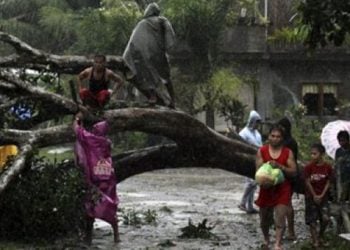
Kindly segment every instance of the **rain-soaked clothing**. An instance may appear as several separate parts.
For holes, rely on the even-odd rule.
[[[250,144],[253,145],[260,147],[262,144],[262,139],[261,135],[258,130],[254,128],[257,122],[261,120],[261,118],[259,114],[254,110],[252,110],[249,115],[248,120],[246,125],[239,133],[240,137],[245,141]],[[247,177],[245,177],[244,190],[244,192],[239,206],[244,208],[249,212],[254,210],[253,204],[254,196],[257,186],[256,182],[252,179]]]
[[[133,74],[127,77],[129,80],[133,78],[132,83],[142,92],[146,92],[150,90],[155,91],[160,98],[162,98],[165,104],[169,104],[170,98],[163,85],[170,82],[170,67],[168,62],[167,53],[175,44],[175,33],[168,19],[162,16],[159,16],[160,10],[156,3],[151,3],[146,8],[143,19],[137,24],[133,31],[123,55],[123,59]]]
[[[97,92],[93,92],[86,88],[84,88],[79,91],[79,92],[80,99],[82,100],[84,104],[88,104],[93,106],[94,107],[104,107],[107,102],[109,101],[110,97],[110,92],[107,90],[102,90]]]
[[[259,196],[255,203],[261,208],[270,207],[274,207],[277,205],[284,205],[288,206],[291,201],[292,190],[290,182],[287,178],[285,181],[278,185],[272,187],[266,188],[260,188]],[[262,157],[263,161],[266,162],[274,160],[280,164],[286,166],[290,151],[287,147],[283,147],[280,155],[277,159],[273,159],[270,155],[269,150],[269,145],[264,145],[259,149]]]
[[[76,142],[75,149],[77,165],[83,168],[85,178],[88,189],[88,193],[85,202],[85,206],[88,216],[92,218],[99,218],[113,225],[117,223],[116,217],[117,207],[119,202],[116,191],[116,178],[112,164],[111,151],[111,141],[106,136],[108,125],[106,121],[95,123],[91,132],[90,132],[83,128],[83,127],[76,123],[74,128],[76,136]]]
[[[260,116],[256,111],[252,110],[250,113],[247,123],[247,125],[239,132],[240,138],[241,136],[243,140],[252,145],[254,145],[260,147],[262,144],[262,140],[261,135],[257,129],[254,129],[254,127],[257,122],[257,121],[261,121],[261,117]]]

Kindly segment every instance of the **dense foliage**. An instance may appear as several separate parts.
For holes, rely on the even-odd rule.
[[[232,1],[224,0],[194,1],[180,0],[169,0],[164,2],[165,15],[170,19],[173,24],[178,37],[180,40],[184,40],[190,47],[192,51],[192,56],[190,64],[193,75],[193,80],[197,82],[202,82],[207,80],[211,75],[213,68],[217,62],[219,45],[218,40],[225,27],[225,18],[229,10],[230,2]]]
[[[125,46],[140,13],[134,1],[107,1],[94,0],[84,1],[52,0],[48,1],[36,0],[30,0],[24,1],[18,0],[0,1],[0,24],[2,30],[17,36],[34,47],[50,52],[59,53],[86,53],[91,54],[96,53],[121,54]],[[4,54],[8,48],[7,46],[0,51]]]
[[[324,0],[320,1],[316,0],[306,0],[300,2],[299,10],[302,16],[302,24],[306,26],[309,30],[305,43],[311,48],[315,48],[319,45],[324,46],[330,43],[334,44],[335,46],[339,46],[343,43],[350,31],[350,1],[346,0]]]
[[[75,167],[64,162],[53,164],[39,158],[34,158],[27,166],[28,169],[17,179],[12,184],[1,196],[0,209],[0,238],[4,240],[16,240],[31,241],[35,239],[43,241],[48,241],[64,237],[70,237],[77,236],[80,231],[84,216],[83,203],[84,190],[82,181],[83,179],[80,171]]]
[[[321,121],[313,119],[306,119],[305,115],[306,113],[306,108],[301,104],[297,105],[293,105],[289,107],[285,110],[277,109],[274,112],[274,117],[276,121],[280,119],[286,115],[292,122],[292,136],[294,137],[298,144],[299,153],[298,160],[305,163],[310,160],[310,149],[311,145],[315,143],[320,142],[320,137],[323,127],[325,123]]]

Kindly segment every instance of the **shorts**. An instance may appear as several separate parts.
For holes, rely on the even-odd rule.
[[[314,202],[312,197],[306,197],[305,200],[305,222],[307,225],[316,224],[318,220],[322,223],[322,221],[328,219],[330,214],[330,210],[329,205],[327,200],[322,202],[321,204],[317,204]]]
[[[109,101],[110,97],[110,92],[107,90],[101,90],[97,92],[92,92],[88,89],[84,88],[85,89],[81,89],[79,93],[80,97],[80,98],[83,102],[84,105],[87,104],[97,107],[102,107]]]

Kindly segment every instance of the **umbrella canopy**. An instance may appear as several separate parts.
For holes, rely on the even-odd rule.
[[[350,134],[350,121],[340,120],[335,120],[337,121],[329,122],[322,130],[321,137],[321,141],[323,145],[326,149],[326,153],[333,159],[335,159],[335,153],[336,151],[340,146],[337,139],[337,135],[340,131],[345,130],[349,132]]]

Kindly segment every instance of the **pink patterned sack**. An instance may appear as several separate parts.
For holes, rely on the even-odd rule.
[[[93,168],[93,174],[96,179],[101,180],[106,180],[110,179],[111,175],[114,174],[114,170],[110,162],[106,159],[99,159],[96,164]]]

